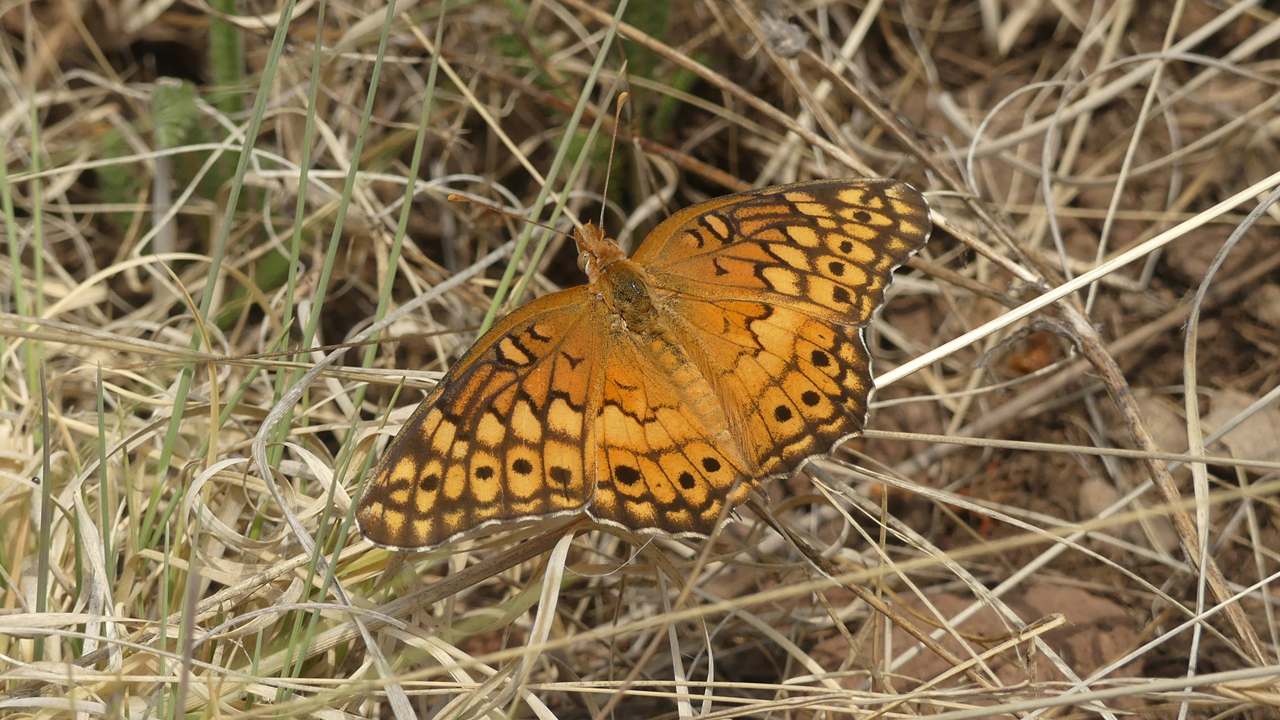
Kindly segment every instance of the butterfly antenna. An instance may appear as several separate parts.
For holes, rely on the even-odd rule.
[[[570,234],[543,223],[519,216],[495,205],[470,198],[457,194],[449,194],[446,199],[451,202],[462,202],[475,204],[513,219],[519,222],[529,223],[573,239],[573,235]]]
[[[618,96],[615,113],[614,132],[612,136],[604,186],[604,194],[602,198],[602,203],[599,226],[603,231],[605,210],[607,206],[607,196],[617,135],[620,124],[620,116],[624,105],[629,96],[627,92],[623,91]]]

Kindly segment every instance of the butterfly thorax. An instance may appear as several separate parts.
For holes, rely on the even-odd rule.
[[[649,336],[662,331],[657,308],[643,270],[630,260],[623,259],[609,266],[596,283],[605,304],[626,326],[629,331],[641,336]]]
[[[645,345],[654,344],[657,351],[665,344],[675,344],[675,338],[662,337],[671,333],[662,321],[647,274],[641,266],[626,258],[617,244],[592,223],[588,222],[576,232],[577,243],[580,251],[579,264],[588,275],[591,286],[616,318],[625,326],[626,330],[641,339]]]

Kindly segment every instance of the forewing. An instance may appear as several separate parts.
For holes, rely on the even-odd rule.
[[[672,216],[647,237],[633,259],[647,269],[655,286],[702,298],[752,300],[791,307],[810,315],[845,325],[865,325],[882,301],[893,270],[926,243],[931,227],[924,198],[907,184],[878,180],[826,180],[763,189],[720,198],[688,208]]]
[[[592,446],[596,411],[599,402],[604,354],[602,309],[583,286],[539,298],[512,313],[487,333],[449,371],[392,442],[368,480],[356,516],[362,534],[374,543],[398,549],[423,549],[436,546],[476,528],[497,522],[547,517],[579,511],[591,501],[595,487],[594,467],[584,466],[584,448]]]
[[[883,300],[894,269],[926,243],[930,229],[927,204],[917,191],[899,182],[870,180],[832,180],[769,188],[713,200],[677,213],[652,233],[635,255],[662,299],[658,302],[671,327],[717,390],[738,446],[754,466],[757,479],[790,472],[810,456],[828,452],[844,438],[862,431],[872,386],[869,355],[861,332]]]

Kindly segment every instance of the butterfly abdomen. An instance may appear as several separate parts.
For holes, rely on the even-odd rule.
[[[600,283],[606,305],[616,317],[615,331],[623,336],[620,340],[648,357],[654,366],[661,370],[664,377],[713,434],[725,427],[723,414],[715,400],[713,388],[670,325],[667,315],[661,312],[652,287],[641,268],[629,261],[623,260],[611,265],[601,276]]]

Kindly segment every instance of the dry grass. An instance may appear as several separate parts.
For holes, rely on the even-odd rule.
[[[197,2],[149,16],[154,5],[22,3],[3,14],[4,255],[0,273],[0,715],[39,717],[317,716],[444,717],[948,717],[1017,716],[1274,717],[1280,702],[1276,600],[1280,447],[1280,244],[1274,195],[1280,163],[1278,16],[1257,2],[830,3],[673,2],[631,2],[627,26],[613,24],[611,3],[450,1],[409,4],[387,24],[384,3],[240,3],[235,26]],[[709,543],[632,540],[564,520],[499,530],[431,553],[397,557],[356,537],[350,508],[370,458],[486,320],[494,295],[527,297],[578,283],[571,242],[445,197],[450,191],[490,199],[528,216],[598,218],[611,134],[618,136],[606,217],[609,230],[631,246],[671,210],[735,190],[817,177],[875,174],[905,179],[928,192],[937,228],[927,250],[906,268],[872,334],[880,392],[867,437],[766,491],[771,514],[829,559],[834,579],[747,510]],[[615,130],[611,99],[625,89],[633,99]],[[275,12],[296,12],[285,42]]]

